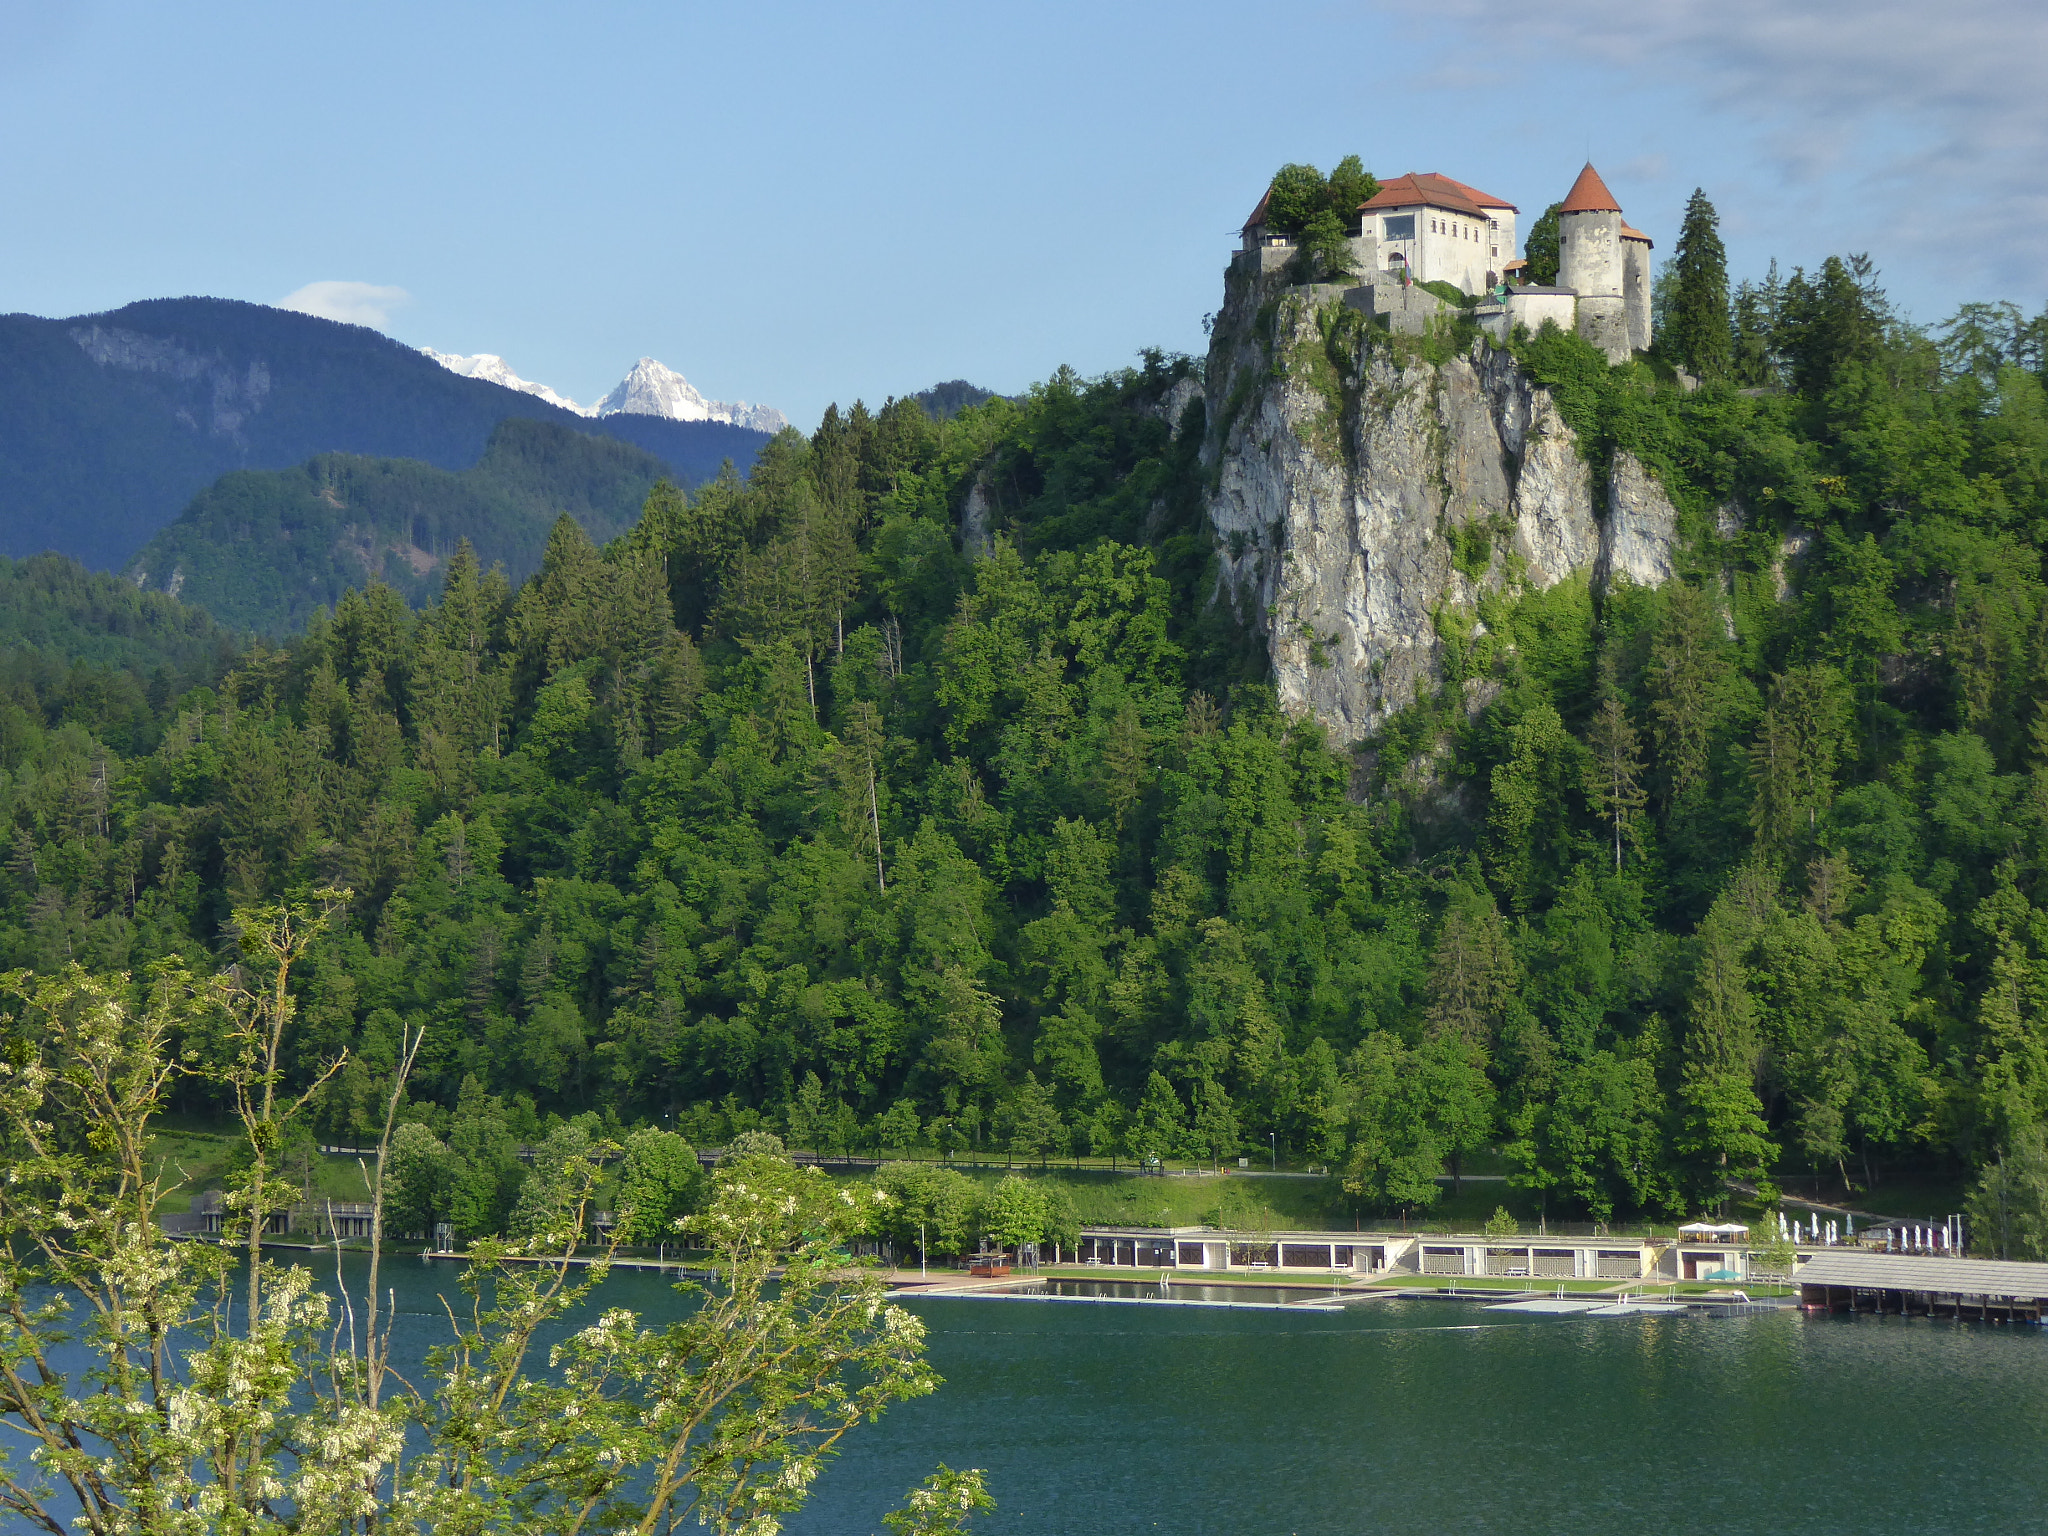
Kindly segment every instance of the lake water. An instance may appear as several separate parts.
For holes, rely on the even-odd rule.
[[[2048,1332],[1871,1318],[1516,1318],[1455,1301],[1391,1301],[1331,1314],[935,1299],[911,1303],[931,1328],[931,1355],[949,1382],[936,1396],[892,1411],[821,1481],[819,1498],[792,1531],[862,1534],[934,1462],[985,1467],[1001,1507],[987,1529],[1005,1532],[1351,1533],[1630,1533],[2014,1532],[2048,1530]]]
[[[1184,1536],[1377,1532],[1596,1536],[1671,1533],[2012,1532],[2048,1530],[2048,1330],[1878,1318],[1516,1317],[1462,1302],[1391,1300],[1329,1313],[930,1298],[907,1303],[926,1323],[944,1388],[857,1431],[790,1530],[803,1536],[864,1536],[935,1463],[985,1468],[1000,1509],[977,1528],[1009,1534],[1172,1531]],[[385,1270],[400,1288],[400,1354],[441,1334],[436,1291],[456,1298],[455,1268],[402,1262]],[[606,1285],[604,1299],[659,1317],[676,1303],[659,1278],[622,1273]]]

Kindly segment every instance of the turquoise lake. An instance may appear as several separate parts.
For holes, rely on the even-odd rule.
[[[2030,1532],[2048,1529],[2048,1330],[1878,1318],[1745,1317],[1515,1318],[1465,1302],[1390,1300],[1337,1313],[936,1298],[906,1303],[928,1324],[931,1354],[947,1385],[856,1432],[789,1530],[802,1536],[864,1536],[936,1462],[985,1468],[1000,1508],[975,1528],[1004,1533],[1178,1532],[1185,1536],[1373,1532],[1601,1536],[1647,1533]],[[398,1263],[385,1272],[400,1287],[400,1354],[440,1334],[435,1291],[456,1295],[454,1267]],[[657,1317],[678,1303],[657,1278],[622,1273],[604,1287],[604,1300]]]
[[[1516,1319],[1461,1302],[1391,1301],[1328,1316],[1184,1307],[931,1299],[915,1303],[948,1384],[935,1397],[894,1410],[821,1481],[820,1498],[793,1532],[862,1532],[932,1462],[986,1467],[1001,1507],[987,1528],[1007,1532],[1177,1531],[1182,1533],[1347,1532],[1572,1533],[2018,1532],[2048,1530],[2048,1331],[2032,1328],[1799,1316]]]

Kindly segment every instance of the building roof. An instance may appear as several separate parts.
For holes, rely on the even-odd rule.
[[[1270,184],[1242,228],[1241,232],[1249,230],[1263,223],[1270,199],[1271,189]]]
[[[1624,223],[1620,229],[1621,238],[1627,240],[1639,240],[1648,245],[1654,246],[1654,243],[1648,235]]]
[[[1488,209],[1502,209],[1518,212],[1518,206],[1451,178],[1442,178],[1463,191],[1478,207]]]
[[[1579,175],[1560,207],[1560,213],[1572,213],[1592,211],[1606,211],[1621,212],[1620,205],[1589,161]]]
[[[2048,1299],[2048,1264],[1880,1254],[1846,1251],[1821,1253],[1799,1267],[1795,1279],[1800,1285],[1822,1285]]]
[[[1360,211],[1388,209],[1420,205],[1439,208],[1481,219],[1488,217],[1488,210],[1518,211],[1513,204],[1438,173],[1409,173],[1383,183],[1374,197],[1359,205]]]

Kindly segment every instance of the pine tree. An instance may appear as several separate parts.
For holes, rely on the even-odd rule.
[[[1795,835],[1812,832],[1833,795],[1834,771],[1848,738],[1849,709],[1839,677],[1831,667],[1818,664],[1793,668],[1774,682],[1771,699],[1748,750],[1755,789],[1750,821],[1762,849],[1778,851]]]
[[[1845,259],[1831,255],[1813,279],[1797,268],[1786,284],[1780,311],[1780,348],[1789,366],[1795,388],[1816,397],[1830,391],[1848,366],[1874,358],[1883,342],[1891,313],[1883,291],[1876,285],[1874,267],[1868,255],[1854,254]]]
[[[1624,841],[1634,841],[1635,823],[1648,797],[1641,785],[1642,762],[1637,733],[1617,692],[1613,689],[1610,677],[1595,715],[1588,726],[1586,742],[1589,755],[1586,774],[1586,790],[1593,808],[1611,828],[1613,861],[1617,873],[1622,867]]]
[[[1662,593],[1663,610],[1652,639],[1650,662],[1645,678],[1660,768],[1666,784],[1666,806],[1673,806],[1706,778],[1713,732],[1719,712],[1721,688],[1729,669],[1718,628],[1714,602],[1704,591],[1680,584],[1669,584]]]
[[[1732,305],[1731,323],[1733,349],[1729,382],[1741,388],[1763,388],[1780,382],[1781,370],[1776,334],[1782,295],[1782,284],[1774,258],[1764,282],[1760,284],[1744,280],[1736,290]]]
[[[1688,1009],[1675,1146],[1689,1162],[1690,1183],[1697,1200],[1718,1205],[1727,1199],[1727,1179],[1737,1177],[1761,1183],[1777,1154],[1754,1084],[1761,1049],[1746,957],[1753,926],[1733,888],[1706,917],[1699,930],[1700,958]]]
[[[1717,213],[1700,188],[1690,197],[1672,263],[1673,283],[1668,331],[1664,339],[1671,357],[1702,379],[1720,379],[1730,372],[1733,355],[1725,249],[1719,234]]]
[[[1512,996],[1521,979],[1506,923],[1482,884],[1454,885],[1431,958],[1425,1019],[1429,1036],[1451,1034],[1477,1048],[1490,1048],[1498,1036]]]

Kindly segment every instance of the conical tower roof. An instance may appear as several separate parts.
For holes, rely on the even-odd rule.
[[[1589,161],[1579,175],[1560,208],[1561,214],[1594,211],[1621,211],[1619,203]]]

